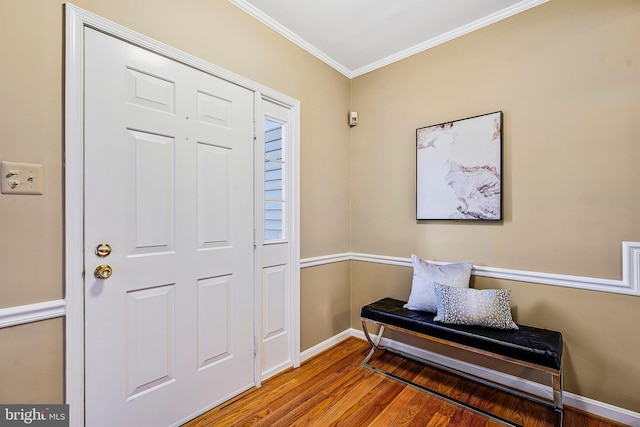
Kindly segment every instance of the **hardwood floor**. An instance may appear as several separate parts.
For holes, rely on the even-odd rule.
[[[368,343],[355,338],[349,339],[302,364],[300,368],[287,371],[264,382],[262,387],[251,390],[187,423],[182,427],[227,426],[365,426],[478,427],[505,425],[479,414],[433,396],[360,366],[369,350]],[[480,408],[526,427],[553,427],[554,417],[553,409],[443,372],[387,352],[377,352],[371,364]],[[565,408],[564,427],[619,427],[624,426],[569,408]]]

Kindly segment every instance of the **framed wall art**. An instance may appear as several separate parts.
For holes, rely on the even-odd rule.
[[[476,220],[497,221],[502,219],[502,111],[496,112],[420,128],[416,129],[416,189],[417,193],[416,214],[418,220]]]

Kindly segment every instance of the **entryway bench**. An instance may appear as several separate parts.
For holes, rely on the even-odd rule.
[[[518,330],[505,330],[474,326],[452,325],[434,321],[435,313],[404,309],[405,301],[389,298],[385,298],[364,306],[361,311],[361,317],[364,334],[372,347],[362,366],[401,381],[495,419],[509,425],[519,425],[500,417],[405,380],[393,374],[371,366],[369,362],[377,350],[388,350],[464,377],[554,408],[556,425],[562,425],[563,406],[562,401],[562,362],[563,340],[561,332],[521,325]],[[398,331],[469,351],[550,374],[553,393],[553,401],[548,400],[466,373],[380,345],[385,328]],[[376,340],[372,339],[367,326],[368,323],[376,324],[380,327]]]

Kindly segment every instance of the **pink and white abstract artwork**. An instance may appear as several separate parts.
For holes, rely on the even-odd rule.
[[[416,132],[417,156],[416,160],[417,172],[417,220],[502,220],[501,188],[502,111],[464,119],[420,128]]]

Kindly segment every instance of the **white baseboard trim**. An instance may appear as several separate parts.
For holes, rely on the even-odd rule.
[[[582,396],[566,392],[563,394],[566,405],[590,413],[597,415],[601,417],[634,427],[640,427],[640,413],[632,411]]]
[[[343,341],[352,336],[353,336],[352,329],[348,329],[318,344],[311,348],[306,350],[301,353],[300,357],[301,363],[325,351],[331,347],[338,344]]]
[[[287,361],[287,362],[281,364],[261,374],[261,381],[265,381],[273,376],[285,371],[288,369],[293,367],[293,365],[291,361]]]
[[[491,381],[550,399],[552,398],[552,388],[548,386],[493,370],[453,359],[445,356],[399,342],[383,338],[382,344],[411,355],[430,360],[445,366],[478,376]],[[604,418],[605,418],[634,427],[640,427],[640,413],[632,411],[572,393],[563,391],[563,404]],[[301,354],[301,360],[306,360],[317,355],[350,337],[354,337],[365,340],[364,333],[358,329],[351,328],[338,334],[307,350]]]
[[[640,242],[622,242],[622,265],[623,279],[619,280],[539,272],[490,267],[486,266],[473,265],[472,275],[516,281],[549,285],[640,296]],[[398,257],[350,252],[304,259],[301,260],[300,267],[303,268],[344,261],[358,261],[407,267],[412,267],[411,259]],[[437,261],[428,261],[437,264],[445,264]]]
[[[5,308],[0,309],[0,329],[13,326],[59,317],[65,316],[66,310],[66,305],[64,300],[53,300],[44,302]]]

